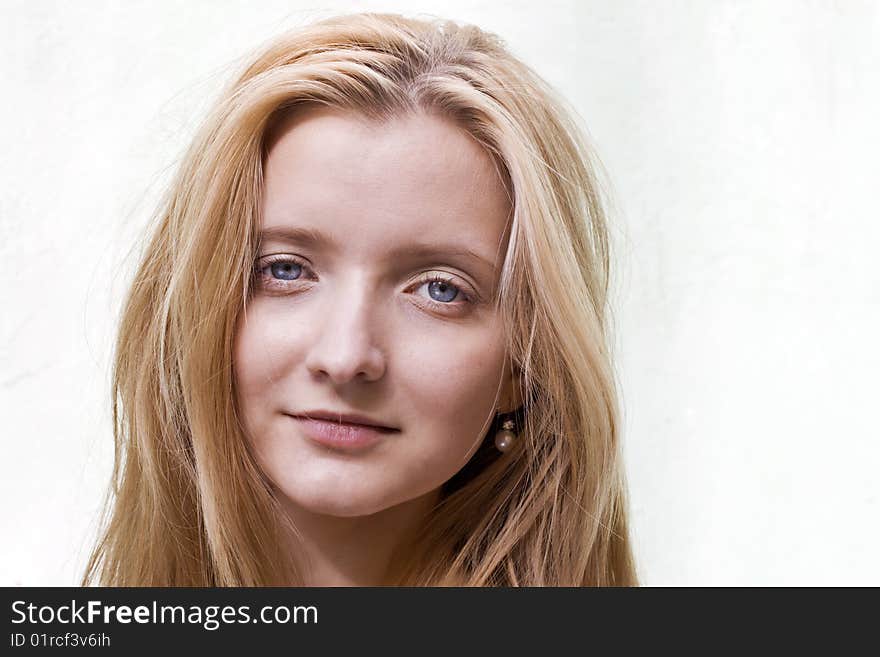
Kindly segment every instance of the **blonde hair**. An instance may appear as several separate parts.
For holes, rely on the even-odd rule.
[[[381,121],[409,112],[437,112],[455,121],[493,156],[510,192],[513,214],[497,299],[523,395],[519,447],[501,459],[482,449],[449,483],[391,584],[423,585],[528,586],[636,585],[637,581],[629,542],[615,385],[608,347],[609,239],[592,157],[569,114],[544,82],[506,50],[498,38],[473,26],[379,14],[359,14],[325,20],[277,38],[258,54],[223,96],[190,147],[170,191],[124,307],[116,348],[113,384],[115,463],[105,526],[88,563],[82,584],[186,586],[256,586],[301,584],[301,574],[281,539],[283,513],[246,442],[236,409],[232,351],[236,320],[247,302],[261,212],[262,171],[268,135],[280,116],[297,108],[318,105],[352,110]]]

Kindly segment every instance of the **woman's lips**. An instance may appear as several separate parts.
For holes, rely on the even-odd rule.
[[[307,437],[317,443],[334,449],[346,451],[358,451],[363,450],[379,442],[386,436],[397,432],[397,430],[387,429],[370,426],[315,419],[297,416],[290,416],[298,423]]]

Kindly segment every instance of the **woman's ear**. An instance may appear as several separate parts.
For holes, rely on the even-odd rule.
[[[520,408],[523,404],[523,399],[521,377],[521,371],[514,363],[513,367],[507,360],[504,370],[504,378],[499,400],[498,413],[510,413]]]

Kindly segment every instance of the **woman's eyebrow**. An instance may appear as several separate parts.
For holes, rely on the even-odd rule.
[[[489,271],[494,273],[496,268],[492,261],[488,258],[463,245],[457,244],[411,243],[389,250],[389,256],[393,258],[420,258],[450,256],[457,256],[466,258],[475,262]],[[297,227],[272,227],[260,231],[260,243],[271,242],[282,242],[310,247],[337,253],[339,248],[332,238],[316,229]]]
[[[284,242],[321,248],[327,248],[335,246],[332,239],[317,230],[307,228],[295,227],[285,227],[272,227],[261,230],[259,237],[260,243],[271,242]]]

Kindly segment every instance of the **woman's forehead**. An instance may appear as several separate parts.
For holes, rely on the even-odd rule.
[[[459,242],[493,262],[510,213],[510,203],[490,155],[467,132],[445,118],[426,114],[412,114],[378,123],[353,113],[334,110],[312,110],[291,120],[276,135],[265,162],[263,228],[266,237],[297,229],[318,232],[335,241],[374,240],[377,246],[398,241],[424,245]]]

